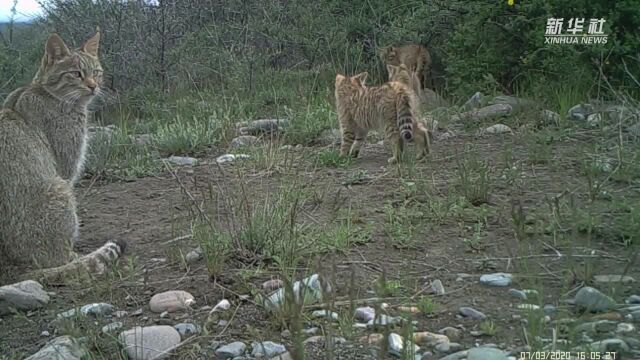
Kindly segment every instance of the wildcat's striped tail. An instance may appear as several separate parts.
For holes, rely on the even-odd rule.
[[[401,138],[407,141],[413,140],[414,135],[414,128],[413,130],[414,122],[413,113],[411,107],[411,99],[409,94],[403,91],[399,95],[396,104],[397,119],[397,123],[400,133]]]
[[[80,279],[89,278],[98,275],[104,274],[117,259],[123,255],[127,246],[125,241],[119,240],[117,241],[109,241],[99,248],[88,254],[81,256],[70,262],[64,265],[57,267],[38,270],[26,274],[25,278],[38,280],[47,283],[64,283],[67,278],[72,278],[76,277]]]

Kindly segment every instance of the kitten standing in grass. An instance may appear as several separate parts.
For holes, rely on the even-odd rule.
[[[99,31],[79,49],[71,51],[56,33],[48,38],[40,67],[31,84],[17,89],[8,96],[0,113],[0,234],[0,276],[9,276],[9,270],[19,272],[16,277],[56,282],[75,275],[101,274],[106,270],[109,263],[119,257],[124,250],[124,242],[108,242],[97,250],[84,256],[76,256],[71,250],[78,237],[79,228],[73,186],[82,172],[87,141],[87,106],[98,93],[102,75],[102,68],[98,59],[100,34]]]
[[[429,151],[427,135],[416,125],[418,101],[413,91],[407,86],[399,82],[391,82],[375,87],[367,87],[365,83],[367,72],[349,77],[337,73],[335,83],[336,108],[342,136],[340,154],[357,157],[369,130],[376,128],[384,128],[387,140],[391,145],[393,156],[388,159],[389,164],[399,162],[405,142],[415,140],[417,148],[417,159],[422,159]]]
[[[389,76],[389,82],[399,82],[405,84],[413,90],[418,100],[418,108],[417,113],[422,114],[422,104],[427,101],[424,98],[425,95],[416,72],[410,70],[403,64],[398,65],[400,66],[387,65],[387,69]],[[430,148],[430,139],[433,133],[430,129],[435,130],[433,127],[433,118],[429,116],[427,117],[420,116],[415,123],[421,129],[423,133],[428,134],[425,141],[428,141],[428,148]]]

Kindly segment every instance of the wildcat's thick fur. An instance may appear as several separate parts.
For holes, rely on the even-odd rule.
[[[428,144],[422,130],[416,126],[417,100],[412,90],[404,84],[397,82],[391,82],[375,87],[367,87],[365,83],[367,72],[349,77],[337,73],[335,85],[336,108],[342,136],[341,154],[357,157],[369,130],[384,128],[387,140],[392,146],[393,156],[388,159],[389,163],[398,162],[403,149],[404,142],[415,140],[417,147],[417,159],[423,158],[429,151]]]
[[[419,78],[416,73],[409,70],[404,64],[400,64],[399,66],[387,65],[387,69],[389,76],[389,82],[399,82],[408,86],[414,93],[418,101],[417,112],[420,116],[422,112],[422,103],[424,103],[424,92],[420,84]],[[421,131],[421,133],[425,135],[425,142],[427,142],[427,147],[430,148],[430,140],[433,132],[429,130],[432,124],[430,124],[421,115],[416,121],[416,125]]]
[[[0,113],[0,199],[0,275],[8,276],[9,270],[18,272],[17,278],[29,277],[47,281],[61,281],[74,275],[98,274],[104,272],[108,264],[120,256],[124,250],[124,242],[108,242],[93,253],[76,258],[71,247],[78,237],[79,228],[73,185],[81,174],[84,161],[87,139],[87,105],[98,93],[103,71],[97,56],[100,36],[99,31],[79,49],[71,51],[57,34],[53,34],[48,38],[40,67],[31,84],[17,89],[8,96]]]
[[[431,57],[427,49],[421,45],[406,45],[397,47],[393,46],[380,48],[378,52],[379,57],[385,65],[392,65],[397,66],[404,64],[410,72],[415,72],[419,78],[421,86],[426,86],[427,75],[430,71],[432,62]]]

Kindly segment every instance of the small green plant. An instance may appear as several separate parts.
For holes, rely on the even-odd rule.
[[[470,155],[458,160],[457,176],[458,178],[458,188],[460,192],[471,204],[476,206],[488,202],[490,197],[491,189],[491,181],[489,173],[488,163],[480,161],[477,154],[474,152]]]
[[[319,165],[323,166],[343,168],[351,165],[354,161],[352,157],[346,156],[341,155],[337,150],[334,150],[324,150],[319,153],[317,159]]]
[[[116,128],[110,131],[102,131],[93,135],[89,143],[85,168],[86,175],[95,176],[100,176],[108,180],[115,179],[125,179],[155,175],[161,171],[162,165],[155,155],[151,145],[142,144],[136,141],[136,135],[129,135],[126,128]]]
[[[422,213],[413,209],[403,206],[395,207],[388,202],[384,207],[386,218],[383,228],[388,239],[385,239],[388,245],[400,248],[407,248],[415,245],[415,237],[416,229],[413,223],[414,219],[418,219],[422,217]]]
[[[436,302],[430,297],[426,296],[421,296],[417,303],[417,306],[421,313],[426,314],[431,314],[435,312],[437,310],[438,306]]]
[[[232,245],[230,237],[222,232],[205,221],[198,221],[193,227],[193,238],[199,245],[202,251],[203,256],[208,272],[211,277],[216,277],[224,272],[226,264],[231,254]]]
[[[209,147],[217,144],[223,139],[224,133],[224,126],[225,120],[212,115],[206,118],[200,118],[194,117],[190,119],[185,119],[182,115],[178,114],[173,121],[159,126],[154,136],[155,145],[162,155],[192,155],[202,151]]]
[[[474,251],[482,250],[483,246],[482,242],[483,234],[483,225],[481,222],[477,222],[473,228],[473,233],[471,237],[467,237],[463,238],[464,244]]]
[[[480,329],[484,335],[493,336],[497,333],[498,329],[498,326],[491,320],[486,320],[481,323],[480,324]]]

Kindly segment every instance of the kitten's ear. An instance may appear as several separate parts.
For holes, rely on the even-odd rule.
[[[96,34],[88,40],[85,43],[81,48],[81,52],[82,51],[90,55],[97,57],[98,55],[99,44],[100,38],[100,29],[98,26],[96,29]]]
[[[337,74],[336,77],[335,82],[338,83],[342,82],[345,78],[346,77],[340,74]]]
[[[49,66],[58,61],[70,55],[70,51],[69,50],[62,39],[56,33],[52,33],[49,37],[46,43],[45,48],[45,56],[47,63]]]
[[[393,77],[395,74],[398,67],[393,65],[387,65],[387,71],[389,75],[389,78]]]
[[[368,76],[368,72],[363,72],[354,76],[354,80],[355,78],[360,84],[364,86],[365,84],[365,82]]]

